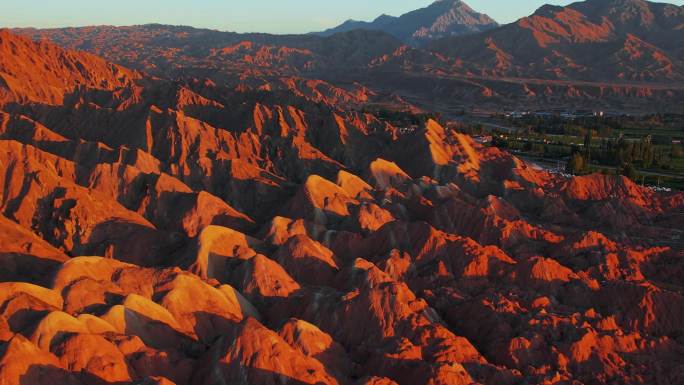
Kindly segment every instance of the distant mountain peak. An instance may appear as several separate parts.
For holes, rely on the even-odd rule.
[[[682,32],[684,24],[684,7],[641,0],[588,0],[564,6],[544,5],[531,16],[522,18],[518,22],[478,35],[436,42],[429,47],[444,57],[461,60],[460,65],[472,73],[535,78],[577,79],[592,81],[682,81],[684,77],[684,56],[682,50]]]
[[[490,17],[475,11],[463,1],[457,0],[438,0],[428,6],[396,17],[383,14],[371,22],[355,21],[347,21],[339,26],[320,33],[322,35],[330,35],[355,29],[381,30],[388,33],[409,44],[420,45],[428,41],[449,36],[456,36],[479,32],[494,28],[499,25]]]
[[[460,0],[437,0],[431,4],[433,5],[431,6],[438,5],[445,5],[445,4],[451,7],[461,7],[468,10],[472,10],[472,9],[469,5],[464,2]]]
[[[381,14],[383,15],[378,16],[372,23],[380,26],[389,24],[397,20],[397,17],[385,14]]]
[[[433,2],[432,5],[439,4],[449,4],[453,6],[458,6],[462,5],[468,7],[469,9],[469,6],[467,4],[460,0],[437,0]]]

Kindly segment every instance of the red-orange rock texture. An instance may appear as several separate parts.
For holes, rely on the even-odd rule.
[[[0,43],[0,383],[10,385],[59,384],[259,385],[684,384],[684,194],[654,192],[623,178],[601,175],[570,178],[538,171],[504,151],[485,147],[431,119],[409,131],[334,101],[299,95],[293,90],[240,90],[203,80],[171,81],[128,70],[91,56],[1,32]],[[297,62],[310,53],[262,48],[249,60],[272,63],[274,56]],[[212,54],[244,55],[257,49],[247,43]]]

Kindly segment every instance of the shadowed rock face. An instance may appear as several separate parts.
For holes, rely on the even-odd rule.
[[[127,384],[371,385],[500,384],[681,384],[684,352],[684,244],[684,193],[655,193],[624,178],[596,175],[570,179],[536,170],[502,150],[487,148],[431,119],[413,131],[402,130],[368,113],[282,91],[248,91],[197,80],[171,81],[117,67],[95,57],[66,51],[47,43],[37,43],[3,32],[0,65],[17,81],[0,83],[0,384]]]

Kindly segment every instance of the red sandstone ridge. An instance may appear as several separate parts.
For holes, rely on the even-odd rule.
[[[568,178],[539,171],[507,152],[485,146],[431,119],[411,130],[391,125],[375,114],[347,108],[343,92],[329,99],[303,97],[298,80],[283,89],[251,91],[207,80],[169,80],[127,70],[97,58],[2,33],[2,45],[17,54],[0,55],[0,67],[21,81],[2,83],[6,103],[0,106],[0,385],[56,384],[261,385],[679,384],[684,376],[681,364],[684,354],[684,247],[682,243],[684,193],[659,193],[614,176],[596,175]],[[252,52],[256,46],[241,44],[219,53],[228,56]],[[307,56],[306,52],[268,49],[259,54],[265,60],[274,54]]]
[[[4,30],[0,30],[0,54],[4,58],[0,63],[0,103],[5,103],[10,101],[29,102],[39,102],[58,105],[62,104],[66,96],[74,92],[77,87],[86,87],[98,89],[113,90],[131,83],[140,76],[135,72],[107,62],[100,58],[89,54],[65,51],[51,44],[44,42],[36,43],[28,39],[15,36]]]

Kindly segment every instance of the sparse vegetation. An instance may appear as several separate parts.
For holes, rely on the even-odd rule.
[[[505,148],[521,155],[547,161],[563,162],[565,172],[579,175],[593,172],[616,173],[627,176],[640,183],[649,183],[682,189],[684,185],[684,148],[682,144],[684,137],[684,116],[672,115],[650,115],[639,118],[631,117],[621,117],[582,119],[569,121],[558,118],[541,119],[530,116],[518,119],[506,120],[518,131],[512,132],[496,131],[491,145],[501,148]]]

